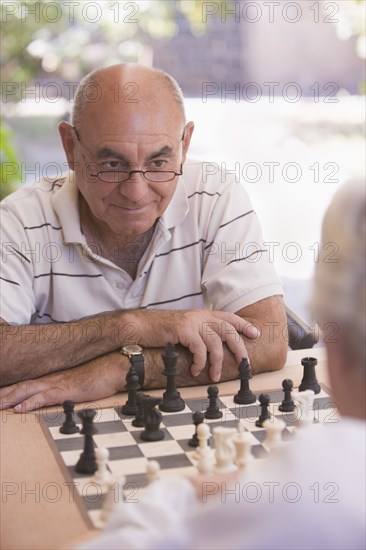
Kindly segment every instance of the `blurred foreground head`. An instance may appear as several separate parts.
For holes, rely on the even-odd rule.
[[[341,188],[334,197],[326,213],[323,224],[319,261],[316,265],[314,280],[314,287],[311,305],[312,313],[326,336],[325,341],[327,348],[331,384],[339,407],[344,414],[364,417],[366,368],[365,367],[366,314],[365,287],[366,208],[365,199],[365,184],[361,181],[352,181]],[[350,399],[353,391],[353,401],[361,401],[357,411],[345,400]]]

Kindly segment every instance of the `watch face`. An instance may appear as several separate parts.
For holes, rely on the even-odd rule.
[[[141,346],[137,345],[127,345],[122,347],[122,352],[128,355],[138,355],[142,354],[143,350],[143,349]]]

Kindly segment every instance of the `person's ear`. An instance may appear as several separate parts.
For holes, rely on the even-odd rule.
[[[58,130],[66,156],[69,167],[72,170],[74,170],[75,162],[74,155],[75,157],[75,140],[72,126],[68,123],[63,121],[58,124]]]
[[[333,342],[326,343],[326,347],[328,362],[328,370],[332,387],[336,392],[339,387],[343,388],[348,386],[348,379],[350,375],[350,363],[351,359],[347,353],[344,345],[339,335],[338,340]]]
[[[184,163],[187,155],[187,151],[188,151],[191,139],[194,129],[194,122],[190,120],[185,126],[183,141],[183,148],[182,163]]]

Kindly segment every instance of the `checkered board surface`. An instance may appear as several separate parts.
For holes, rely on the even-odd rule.
[[[194,456],[195,449],[187,445],[194,432],[192,414],[196,411],[205,411],[209,402],[205,398],[186,400],[186,408],[178,413],[162,413],[163,417],[161,428],[165,434],[165,438],[157,442],[143,442],[140,438],[140,434],[143,429],[132,426],[132,417],[123,416],[119,408],[99,409],[94,422],[97,432],[93,437],[96,447],[109,449],[108,466],[114,477],[126,476],[125,497],[132,502],[134,495],[138,499],[148,482],[146,476],[146,467],[148,460],[157,460],[160,465],[160,477],[172,475],[193,475],[198,473]],[[100,512],[102,508],[106,490],[91,476],[75,473],[74,468],[83,450],[84,438],[80,433],[69,435],[60,434],[59,429],[65,419],[62,411],[56,413],[49,413],[41,419],[46,436],[58,457],[67,479],[74,482],[76,489],[74,493],[86,518],[88,517],[94,527],[101,527]],[[259,401],[251,405],[238,405],[234,403],[233,396],[220,396],[219,400],[223,416],[218,420],[204,420],[210,425],[211,431],[216,426],[237,427],[239,421],[251,435],[253,445],[251,450],[254,457],[260,459],[269,455],[264,442],[266,434],[264,429],[254,426],[260,412]],[[338,422],[337,407],[323,386],[321,392],[315,396],[313,411],[315,423],[325,423],[331,425]],[[283,398],[283,390],[267,392],[271,398],[269,410],[272,416],[281,418],[287,423],[282,436],[285,441],[291,439],[301,411],[297,409],[292,413],[282,413],[277,409]],[[213,437],[209,443],[214,447]],[[76,413],[75,420],[79,421]]]

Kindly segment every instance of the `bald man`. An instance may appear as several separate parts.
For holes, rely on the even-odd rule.
[[[1,218],[3,246],[1,317],[2,341],[0,407],[16,406],[18,412],[68,400],[81,401],[99,399],[123,390],[131,360],[135,361],[143,388],[163,387],[161,351],[168,342],[176,344],[179,352],[179,384],[185,385],[236,378],[240,359],[249,355],[254,373],[283,367],[287,351],[286,322],[281,286],[264,246],[258,221],[244,189],[228,174],[205,175],[202,163],[187,160],[187,153],[194,128],[193,122],[186,122],[181,91],[174,79],[161,71],[130,64],[119,64],[91,73],[81,83],[76,94],[71,124],[61,121],[59,131],[70,170],[64,177],[54,180],[44,179],[9,196],[3,201]]]

